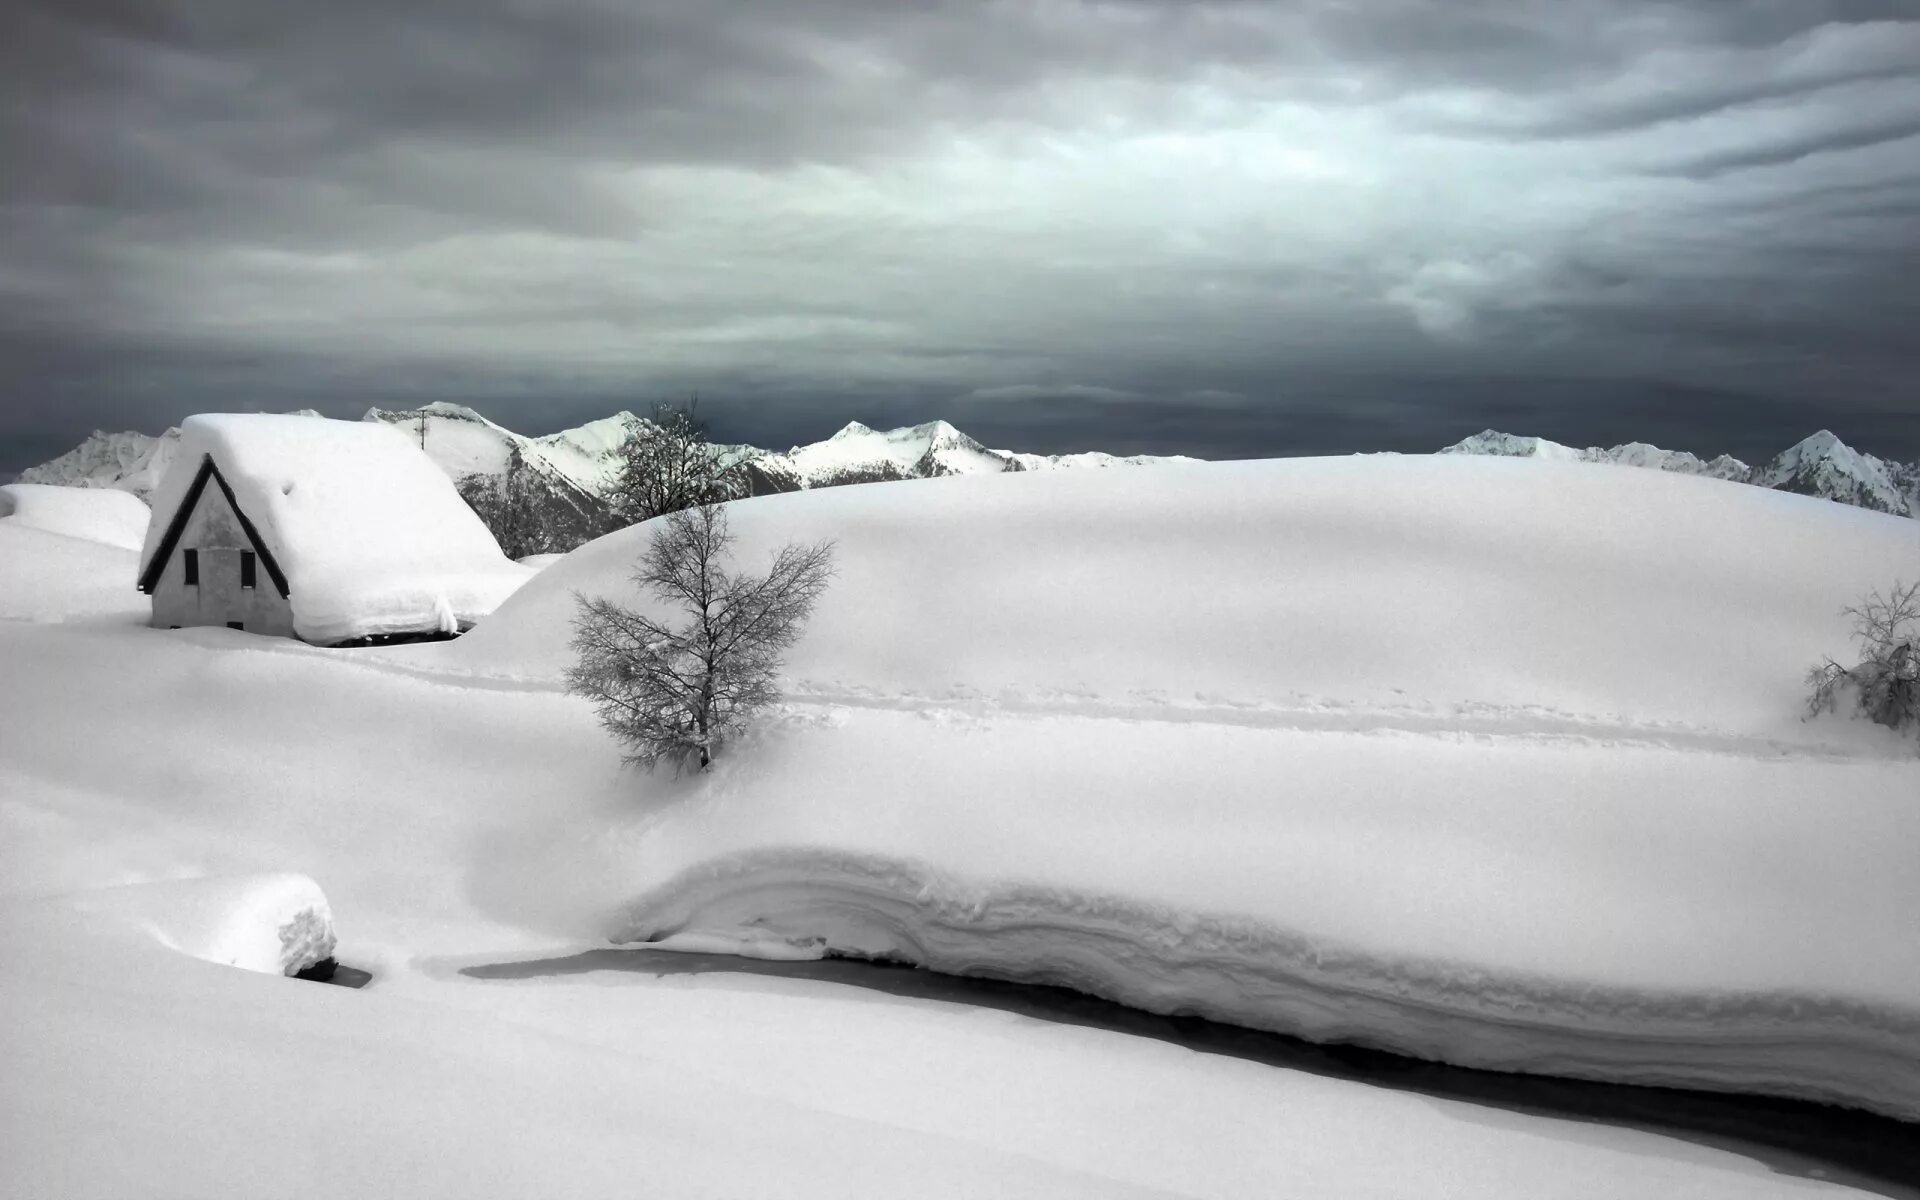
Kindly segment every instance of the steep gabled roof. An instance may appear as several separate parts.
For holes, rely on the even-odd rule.
[[[149,595],[154,589],[210,479],[217,484],[280,595],[285,599],[290,594],[286,577],[210,454],[203,454],[201,463],[183,498],[173,513],[157,547],[139,577],[138,589]]]

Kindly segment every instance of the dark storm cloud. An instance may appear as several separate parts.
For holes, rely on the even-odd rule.
[[[966,413],[1007,434],[1126,447],[1204,419],[1210,453],[1327,449],[1368,428],[1382,447],[1497,422],[1753,452],[1739,414],[1791,441],[1782,420],[1872,428],[1879,452],[1920,456],[1913,424],[1920,198],[1920,15],[1909,0],[1301,0],[954,0],[680,4],[479,0],[293,5],[182,1],[13,5],[0,20],[0,429],[0,471],[95,423],[158,426],[196,409],[467,400],[534,429],[689,387],[737,396],[738,436],[778,442],[877,406],[912,419]],[[1748,398],[1636,406],[1634,395]],[[1570,396],[1508,413],[1506,397]]]

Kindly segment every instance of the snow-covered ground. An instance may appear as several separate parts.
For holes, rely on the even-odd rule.
[[[15,483],[0,487],[0,614],[14,619],[54,622],[98,619],[146,620],[150,605],[136,590],[138,552],[148,521],[148,507],[135,496],[115,490]]]
[[[116,490],[14,483],[0,486],[0,520],[10,528],[26,527],[128,550],[138,550],[145,536],[151,515],[148,506],[136,496]]]
[[[1910,915],[1920,909],[1920,763],[1910,743],[1855,721],[1799,722],[1800,674],[1846,641],[1838,606],[1920,564],[1911,522],[1707,480],[1579,465],[1379,458],[991,477],[774,496],[733,506],[745,560],[789,539],[837,537],[841,574],[791,661],[792,702],[702,779],[636,776],[558,679],[573,588],[620,591],[645,529],[612,535],[546,568],[474,632],[453,643],[341,653],[227,632],[0,621],[0,992],[6,1140],[34,1152],[0,1157],[5,1194],[336,1195],[341,1171],[393,1194],[946,1195],[1765,1196],[1833,1190],[1694,1144],[1314,1077],[1096,1030],[768,975],[497,969],[566,959],[617,935],[804,955],[825,943],[1100,990],[1133,1002],[1527,1069],[1813,1093],[1911,1113],[1920,974]],[[213,964],[144,884],[291,873],[317,881],[347,960],[377,975],[357,994]],[[235,908],[279,930],[287,915],[244,887]]]

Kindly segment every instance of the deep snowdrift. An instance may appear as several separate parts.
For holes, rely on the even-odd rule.
[[[96,542],[126,550],[139,550],[146,534],[151,513],[146,504],[133,495],[116,490],[15,483],[0,486],[0,522]]]
[[[1148,475],[1014,476],[747,501],[732,510],[747,562],[786,539],[838,538],[841,575],[794,655],[791,718],[695,782],[645,784],[659,807],[583,864],[557,857],[546,866],[636,896],[605,927],[612,936],[769,953],[878,952],[955,970],[1061,982],[1162,1011],[1193,1011],[1316,1037],[1357,1039],[1463,1064],[1806,1095],[1920,1118],[1920,951],[1909,931],[1920,893],[1908,848],[1920,840],[1920,766],[1908,743],[1863,723],[1799,721],[1805,666],[1846,646],[1840,606],[1891,575],[1920,573],[1920,548],[1908,522],[1713,481],[1574,465],[1380,457],[1168,468]],[[466,640],[403,656],[413,667],[549,686],[561,671],[573,590],[621,593],[644,529],[606,537],[553,565]]]
[[[489,613],[534,572],[505,558],[490,533],[437,467],[396,429],[382,423],[257,414],[204,414],[183,422],[178,456],[154,495],[155,520],[147,533],[140,560],[145,570],[206,457],[213,460],[285,575],[297,636],[320,645],[371,635],[426,631],[452,624],[465,627]]]
[[[1594,721],[1674,734],[1852,741],[1868,732],[1800,724],[1802,675],[1822,655],[1847,650],[1842,606],[1896,576],[1920,574],[1920,535],[1904,522],[1710,480],[1574,464],[1387,456],[1165,466],[1148,473],[1054,472],[757,499],[732,506],[742,562],[762,562],[782,540],[840,539],[839,577],[789,661],[789,673],[809,688],[882,697],[1024,696],[1038,703],[1273,708],[1353,709],[1352,721],[1367,725],[1382,712],[1575,728]],[[646,533],[627,530],[589,544],[548,569],[464,640],[419,660],[452,669],[553,683],[564,669],[574,590],[620,592]]]
[[[96,541],[47,531],[12,519],[0,519],[0,619],[55,623],[99,619],[144,623],[150,615],[149,601],[136,590],[137,552]]]

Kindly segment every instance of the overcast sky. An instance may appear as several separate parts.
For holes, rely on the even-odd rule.
[[[1761,459],[1822,425],[1882,456],[1920,458],[1920,0],[684,0],[51,0],[9,3],[0,28],[0,474],[63,451],[96,426],[156,431],[194,411],[316,407],[335,415],[450,398],[531,434],[697,389],[721,436],[777,445],[823,437],[851,418],[888,425],[940,416],[1013,449],[1164,450],[1224,456],[1432,448],[1487,426],[1585,444],[1633,439]]]

